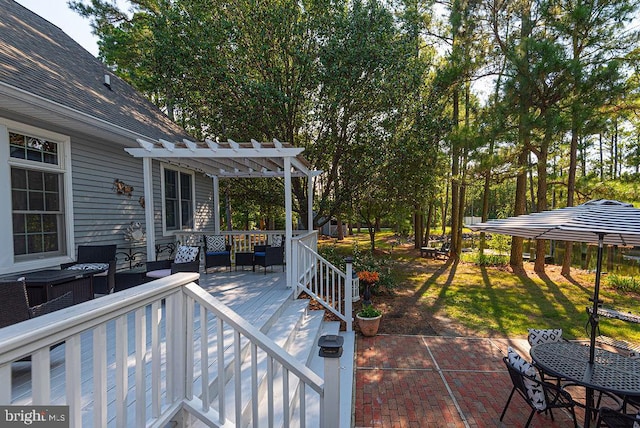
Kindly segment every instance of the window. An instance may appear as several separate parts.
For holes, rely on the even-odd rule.
[[[9,131],[9,145],[13,241],[14,261],[23,261],[50,256],[59,256],[65,253],[65,217],[63,197],[64,181],[64,172],[61,167],[60,156],[60,143],[18,132]]]
[[[166,231],[173,231],[189,229],[193,229],[194,223],[194,206],[193,183],[194,181],[193,174],[167,168],[163,168],[164,206],[164,225]]]

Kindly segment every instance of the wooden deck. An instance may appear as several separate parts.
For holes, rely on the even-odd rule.
[[[268,322],[273,322],[273,314],[277,312],[286,300],[291,298],[292,290],[286,287],[284,272],[268,272],[265,276],[264,272],[240,271],[224,271],[220,270],[206,274],[201,274],[199,285],[261,330],[269,328]],[[81,335],[82,426],[94,426],[92,406],[93,382],[93,353],[91,344],[93,339],[93,331],[86,331]],[[31,403],[31,362],[15,362],[12,366],[12,405],[23,405]],[[65,404],[65,348],[64,344],[51,350],[51,404]],[[116,397],[114,373],[111,369],[115,364],[115,323],[110,321],[107,325],[107,350],[108,384],[112,385],[107,394],[109,426],[114,426],[114,411]],[[126,419],[132,424],[135,407],[135,374],[131,365],[126,383],[128,392],[126,396],[128,411],[132,416]],[[135,334],[134,313],[129,313],[127,323],[129,356],[134,355],[136,347],[134,342]],[[148,379],[152,370],[146,370]],[[147,316],[147,324],[152,317]],[[200,329],[198,321],[195,329]],[[152,411],[148,407],[147,415]],[[147,334],[151,328],[146,328]],[[151,385],[147,378],[147,385]],[[147,311],[152,311],[148,306]]]

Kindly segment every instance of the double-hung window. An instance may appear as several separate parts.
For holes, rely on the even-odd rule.
[[[24,132],[8,129],[11,205],[14,263],[64,255],[66,251],[66,223],[64,197],[64,189],[65,171],[63,167],[64,152],[62,143],[54,141]]]
[[[164,227],[165,231],[176,231],[193,229],[194,225],[194,177],[193,173],[174,169],[165,166],[162,168],[163,178]]]

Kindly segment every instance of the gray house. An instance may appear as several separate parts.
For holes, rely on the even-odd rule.
[[[76,245],[90,243],[123,244],[125,228],[133,221],[145,222],[142,161],[123,151],[127,147],[135,147],[137,138],[152,140],[181,140],[190,136],[129,85],[110,72],[104,65],[54,25],[11,0],[0,0],[3,16],[0,28],[0,170],[3,182],[12,184],[0,188],[0,201],[12,201],[0,207],[0,218],[5,226],[0,233],[0,245],[7,250],[0,253],[0,274],[55,266],[74,258]],[[198,213],[209,213],[212,199],[211,179],[200,174],[156,162],[153,166],[155,175],[178,181],[182,189],[191,188],[191,194],[178,196],[180,201],[192,201],[193,212],[180,213],[184,225],[206,228],[211,218]],[[157,237],[181,227],[174,216],[164,216],[158,223]],[[164,207],[163,199],[155,200],[160,213]]]
[[[3,17],[0,29],[0,162],[4,182],[12,184],[0,189],[0,200],[13,202],[0,207],[0,217],[7,226],[0,233],[0,245],[11,250],[0,254],[0,274],[52,267],[73,260],[78,244],[118,244],[126,251],[125,233],[132,222],[139,222],[146,230],[146,243],[139,243],[149,260],[155,259],[159,244],[175,242],[186,231],[219,230],[218,177],[281,177],[290,184],[284,203],[291,218],[290,178],[297,175],[311,178],[316,174],[300,156],[301,150],[275,140],[269,143],[192,142],[186,132],[129,85],[110,72],[104,65],[54,25],[11,0],[0,0]],[[285,235],[290,238],[292,220]]]

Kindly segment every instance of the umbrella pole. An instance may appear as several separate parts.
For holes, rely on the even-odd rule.
[[[603,247],[604,233],[599,233],[596,273],[593,302],[593,309],[589,319],[589,322],[591,327],[590,348],[589,363],[592,364],[595,358],[595,344],[599,318],[598,315],[599,299],[600,277],[601,277],[603,253]]]

